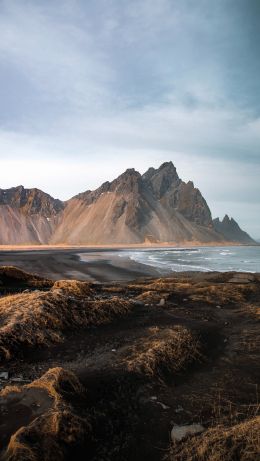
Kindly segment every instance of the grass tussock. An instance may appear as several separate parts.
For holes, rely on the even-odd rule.
[[[53,284],[53,281],[43,278],[35,274],[28,273],[22,270],[12,266],[0,266],[0,293],[8,293],[19,292],[26,289],[42,289],[51,288]]]
[[[136,299],[141,301],[145,303],[152,304],[158,304],[162,298],[166,300],[168,299],[169,295],[169,293],[161,292],[157,293],[157,292],[153,290],[148,290],[150,291],[145,291],[138,296],[137,295]]]
[[[183,371],[192,362],[197,361],[201,359],[201,346],[199,340],[190,331],[183,327],[179,326],[178,327],[161,331],[154,330],[153,336],[136,343],[133,347],[130,356],[126,361],[128,371],[152,377],[164,378],[162,377]]]
[[[46,390],[51,397],[53,397],[56,402],[59,402],[61,398],[70,395],[76,394],[81,395],[83,392],[83,388],[79,381],[73,373],[69,371],[59,367],[48,370],[43,376],[38,379],[34,381],[26,386],[27,389],[34,389],[32,388],[42,389]]]
[[[52,289],[53,291],[57,290],[61,290],[68,294],[72,295],[73,296],[82,296],[91,295],[93,292],[93,283],[86,282],[82,281],[72,280],[60,280],[55,282]]]
[[[189,279],[185,277],[183,277],[182,281],[178,280],[180,279],[175,277],[171,277],[169,278],[162,278],[156,279],[146,283],[132,283],[127,286],[131,289],[138,290],[144,292],[144,291],[165,292],[171,293],[176,290],[177,286],[178,287],[184,292],[187,288],[188,290],[190,286],[191,285]]]
[[[47,292],[36,292],[18,294],[0,298],[0,361],[7,360],[13,357],[13,355],[25,347],[31,347],[41,345],[46,345],[63,341],[63,331],[70,329],[108,323],[114,318],[118,316],[125,315],[131,308],[130,302],[117,297],[112,297],[108,299],[91,299],[85,296],[71,296],[71,290],[82,293],[90,288],[82,282],[75,283],[69,282],[65,284],[66,289],[55,288]]]
[[[69,400],[77,398],[83,399],[83,390],[75,375],[60,368],[56,368],[50,370],[38,380],[28,385],[23,387],[21,391],[30,389],[31,391],[39,389],[43,389],[53,398],[51,408],[44,412],[39,416],[32,420],[29,424],[18,429],[11,437],[4,455],[5,461],[49,461],[53,459],[56,461],[62,461],[72,454],[91,433],[91,428],[90,424],[76,413]]]
[[[218,426],[208,430],[201,435],[193,437],[172,447],[171,454],[168,460],[173,461],[256,461],[259,455],[260,441],[260,415],[251,419],[228,428]]]

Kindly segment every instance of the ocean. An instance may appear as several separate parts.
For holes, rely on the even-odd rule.
[[[119,255],[128,257],[134,261],[152,266],[156,268],[163,274],[169,273],[169,271],[201,271],[205,272],[212,271],[218,271],[223,272],[228,271],[251,272],[260,272],[260,246],[236,246],[228,247],[207,247],[185,248],[146,249],[130,250],[122,250]]]

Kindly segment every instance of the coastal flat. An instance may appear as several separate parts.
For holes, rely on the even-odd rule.
[[[20,245],[0,245],[0,251],[29,251],[42,250],[69,249],[100,249],[98,250],[107,249],[125,249],[132,248],[130,249],[139,248],[180,248],[199,247],[203,246],[210,247],[233,246],[244,245],[238,242],[223,241],[221,242],[208,242],[208,243],[196,241],[192,241],[174,242],[164,242],[152,243],[144,242],[146,243],[120,244],[95,245],[89,244],[78,245],[58,244],[54,244],[28,245],[24,244]]]
[[[258,445],[259,419],[258,415],[259,345],[260,275],[240,273],[181,273],[165,278],[146,277],[137,281],[104,284],[69,280],[56,282],[27,274],[15,268],[1,268],[0,331],[1,371],[8,371],[8,379],[1,381],[3,389],[0,395],[1,413],[4,417],[0,429],[2,443],[1,450],[6,459],[63,460],[82,459],[99,460],[164,460],[248,460],[256,461]],[[204,427],[202,433],[178,442],[171,442],[171,428],[198,423]],[[217,444],[216,453],[222,453],[222,457],[212,458],[210,453],[210,444]]]
[[[12,266],[16,266],[23,270],[56,280],[63,279],[74,279],[104,282],[113,281],[129,281],[141,276],[160,276],[161,273],[155,265],[146,264],[146,261],[137,262],[128,253],[129,249],[132,253],[136,250],[144,251],[156,251],[168,249],[175,250],[195,249],[208,248],[215,249],[213,245],[202,246],[190,245],[185,245],[181,246],[165,245],[140,246],[136,245],[130,246],[106,246],[95,247],[77,246],[73,247],[59,246],[20,246],[0,247],[0,261],[1,265]],[[219,270],[218,266],[212,265],[211,270]],[[251,246],[239,245],[241,249]],[[252,250],[254,252],[257,247],[253,245]],[[217,245],[216,248],[220,248],[224,245]],[[249,258],[254,258],[253,253]],[[170,266],[168,272],[171,273]]]

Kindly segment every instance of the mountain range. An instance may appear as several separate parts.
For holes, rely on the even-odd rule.
[[[0,189],[0,244],[12,245],[17,244],[94,244],[125,244],[165,242],[174,243],[194,242],[201,243],[234,242],[246,244],[254,244],[254,240],[245,232],[241,230],[235,220],[226,215],[222,221],[217,218],[213,220],[211,213],[206,201],[200,192],[191,181],[186,183],[180,179],[172,162],[165,162],[158,169],[150,168],[142,175],[134,169],[128,169],[112,182],[106,182],[94,191],[88,190],[73,197],[68,202],[55,199],[46,193],[38,189],[27,189],[22,186],[15,187],[8,189]]]

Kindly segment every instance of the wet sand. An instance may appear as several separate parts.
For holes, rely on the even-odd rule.
[[[45,277],[55,280],[68,279],[86,280],[102,282],[117,281],[129,281],[144,276],[161,276],[160,272],[150,266],[133,261],[127,257],[119,257],[117,250],[105,249],[100,250],[95,249],[74,248],[76,249],[45,249],[0,251],[0,266],[15,266],[23,270]]]

